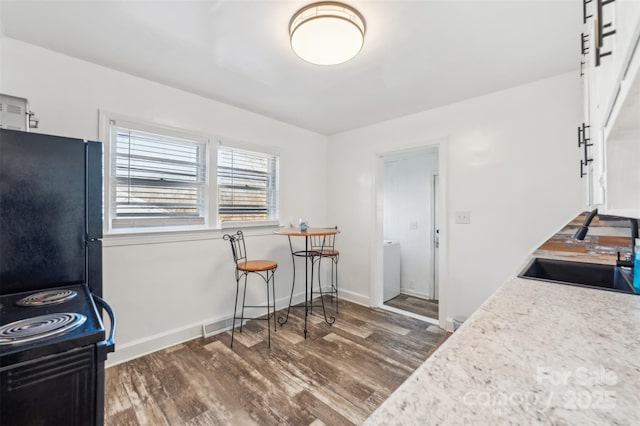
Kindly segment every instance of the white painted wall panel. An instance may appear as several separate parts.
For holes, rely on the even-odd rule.
[[[448,242],[449,257],[447,287],[446,317],[472,313],[508,276],[516,274],[529,253],[584,208],[583,190],[577,167],[580,153],[575,142],[575,128],[581,121],[581,89],[578,73],[566,74],[432,110],[381,123],[330,137],[330,157],[329,172],[331,192],[330,217],[345,229],[341,241],[341,286],[353,294],[370,295],[373,280],[371,260],[376,229],[374,212],[380,208],[375,199],[376,154],[422,146],[439,139],[446,140],[448,178],[447,183],[448,199],[448,235],[440,236]],[[459,210],[471,211],[470,225],[454,225],[453,213]]]

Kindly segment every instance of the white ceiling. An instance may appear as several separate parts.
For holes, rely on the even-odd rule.
[[[481,0],[457,1],[347,0],[366,18],[367,28],[364,48],[354,60],[337,66],[323,67],[304,62],[291,51],[288,38],[288,23],[294,12],[314,0],[110,1],[60,1],[0,0],[1,29],[4,35],[243,108],[324,134],[332,134],[428,109],[577,69],[579,65],[579,38],[582,13],[580,0]]]

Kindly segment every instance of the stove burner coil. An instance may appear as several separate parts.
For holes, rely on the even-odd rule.
[[[13,322],[0,327],[0,345],[17,344],[45,338],[65,333],[76,328],[85,322],[87,318],[83,315],[75,313],[57,313],[38,316]]]
[[[77,296],[77,292],[69,289],[59,289],[55,290],[48,290],[32,294],[21,299],[16,302],[16,305],[21,306],[46,306],[65,302]]]

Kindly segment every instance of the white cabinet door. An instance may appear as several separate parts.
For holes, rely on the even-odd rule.
[[[640,0],[615,0],[615,44],[613,53],[615,76],[614,85],[611,90],[612,100],[603,117],[604,129],[605,167],[606,185],[607,189],[603,211],[609,214],[634,217],[640,217],[640,45]]]
[[[640,28],[640,0],[617,0],[614,2],[615,8],[615,28],[616,32],[615,37],[615,51],[613,56],[614,66],[618,73],[617,78],[621,79],[625,76],[621,75],[626,71],[626,66],[629,62],[629,58],[638,39]]]
[[[616,45],[616,41],[617,32],[614,32],[616,24],[615,20],[616,16],[615,2],[599,8],[601,13],[594,13],[594,17],[591,23],[593,27],[591,40],[592,46],[593,73],[597,83],[594,88],[596,105],[598,111],[595,117],[596,121],[591,124],[600,129],[604,127],[607,114],[611,107],[615,93],[615,85],[618,79],[618,74],[616,56],[620,56]],[[602,46],[599,45],[598,38],[598,33],[607,34],[612,35],[602,37]],[[605,0],[594,0],[597,5]],[[600,57],[598,60],[598,53]]]
[[[593,206],[603,206],[606,210],[607,190],[607,166],[611,166],[606,159],[605,129],[611,126],[610,120],[620,93],[620,84],[624,77],[630,57],[638,40],[640,29],[640,0],[618,0],[604,4],[605,0],[593,0],[592,18],[586,24],[586,30],[589,35],[589,53],[586,58],[588,93],[588,115],[591,143],[590,156],[593,160],[589,166],[589,203]],[[598,33],[610,35],[602,38],[602,46],[598,42]]]
[[[592,146],[588,147],[588,159],[592,160],[588,165],[586,169],[588,182],[587,186],[588,196],[588,203],[592,208],[602,205],[605,199],[603,151],[603,100],[603,91],[601,87],[603,83],[606,69],[603,66],[595,67],[595,51],[592,47],[589,54],[584,59],[587,63],[585,66],[584,76],[587,88],[585,90],[585,102],[588,106],[585,116],[585,123],[590,126],[586,133]]]

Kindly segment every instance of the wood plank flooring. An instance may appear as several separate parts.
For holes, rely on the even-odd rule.
[[[438,309],[439,305],[437,300],[429,300],[404,294],[400,294],[394,298],[384,302],[385,305],[393,307],[420,315],[438,320]]]
[[[333,327],[323,322],[318,308],[309,319],[309,336],[303,339],[303,309],[294,309],[287,324],[271,332],[271,348],[267,347],[266,321],[249,321],[240,334],[236,331],[233,350],[229,348],[230,331],[208,338],[198,338],[107,369],[106,373],[105,420],[106,425],[215,425],[219,424],[246,425],[341,425],[360,424],[448,337],[447,333],[435,326],[391,312],[364,307],[341,300],[339,314]]]

